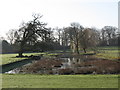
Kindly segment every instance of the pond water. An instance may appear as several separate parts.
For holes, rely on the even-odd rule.
[[[68,68],[75,68],[75,64],[80,64],[82,60],[79,58],[62,58],[62,62],[63,60],[62,64],[64,64],[60,67],[63,69]]]

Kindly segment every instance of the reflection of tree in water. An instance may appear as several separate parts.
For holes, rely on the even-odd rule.
[[[62,58],[63,60],[63,64],[62,62],[63,66],[60,68],[72,68],[77,67],[74,65],[79,64],[81,63],[81,59],[79,58]]]

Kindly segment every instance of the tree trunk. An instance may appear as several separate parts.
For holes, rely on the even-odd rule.
[[[86,52],[86,48],[83,48],[84,52],[85,54]]]
[[[77,54],[79,54],[79,50],[77,48]]]
[[[21,42],[20,47],[19,54],[18,52],[19,57],[23,57],[23,52],[24,44],[25,43]]]
[[[76,51],[78,55],[79,53],[79,48],[77,44],[76,46]]]
[[[20,51],[18,54],[19,54],[19,57],[23,57],[23,52]]]
[[[76,51],[78,55],[79,53],[79,47],[78,40],[79,40],[76,36]]]

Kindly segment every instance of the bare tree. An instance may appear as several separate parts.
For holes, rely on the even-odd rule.
[[[83,49],[86,54],[86,49],[91,47],[95,47],[99,42],[99,34],[95,29],[87,28],[86,28],[81,32],[80,37],[80,47],[83,48]]]
[[[9,30],[7,34],[6,33],[8,40],[9,40],[11,45],[14,44],[15,40],[16,40],[16,36],[15,35],[16,29],[12,29],[10,30]]]
[[[105,45],[112,45],[113,44],[113,40],[112,39],[116,38],[116,32],[117,28],[112,26],[104,26],[101,31],[102,37],[102,44]]]
[[[75,23],[71,23],[71,28],[69,29],[71,29],[70,33],[71,31],[71,36],[70,37],[72,41],[73,45],[72,43],[73,47],[72,45],[74,52],[76,52],[78,54],[79,54],[79,50],[80,46],[79,48],[79,43],[80,39],[79,41],[80,34],[84,28],[83,29],[83,25],[82,27],[79,23],[73,22]]]
[[[69,34],[67,28],[63,28],[62,33],[62,45],[65,46],[69,46]]]
[[[63,29],[57,27],[53,29],[56,30],[56,34],[58,38],[58,42],[61,46],[62,42],[62,35]]]
[[[42,37],[41,38],[43,41],[47,41],[46,40],[49,35],[48,36],[49,33],[47,28],[45,26],[48,24],[39,21],[39,19],[43,16],[36,14],[33,15],[34,19],[31,21],[30,21],[27,23],[21,24],[23,25],[19,28],[20,29],[16,31],[15,34],[15,35],[17,39],[16,38],[16,43],[19,44],[20,49],[19,52],[19,57],[20,57],[24,56],[22,55],[24,51],[26,45],[31,44],[32,45],[37,41],[38,37]]]

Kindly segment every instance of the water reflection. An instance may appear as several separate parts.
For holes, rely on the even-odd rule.
[[[75,68],[76,66],[74,65],[79,64],[81,63],[81,59],[79,58],[62,58],[63,62],[62,64],[64,64],[60,67],[63,69],[70,68]]]

